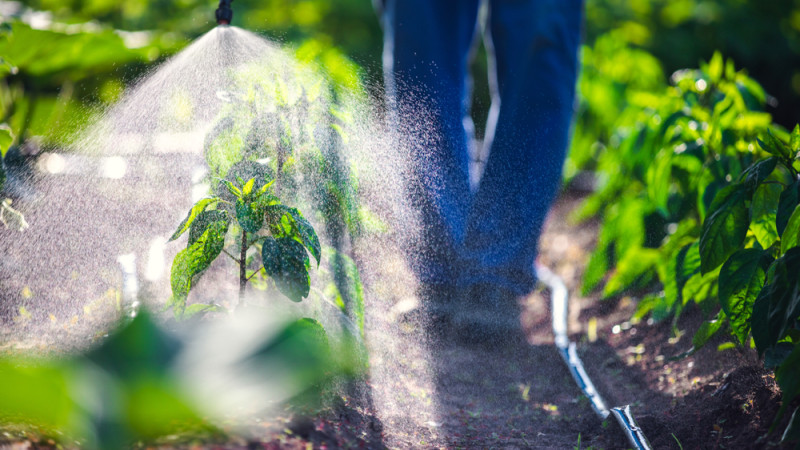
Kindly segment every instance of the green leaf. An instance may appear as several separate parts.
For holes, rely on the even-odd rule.
[[[790,140],[789,145],[791,151],[797,158],[797,153],[800,152],[800,125],[796,125],[792,132],[790,136]]]
[[[782,395],[782,404],[772,424],[777,424],[787,409],[800,394],[800,365],[800,345],[795,345],[793,351],[785,360],[775,373],[775,377],[781,389]]]
[[[304,246],[308,249],[319,265],[321,257],[321,247],[318,236],[312,226],[296,208],[290,208],[289,212],[294,220],[297,228],[297,232]]]
[[[228,226],[227,221],[215,221],[210,223],[200,237],[186,248],[178,253],[173,261],[170,279],[172,291],[171,303],[177,314],[182,314],[188,294],[196,277],[204,271],[223,250]]]
[[[305,249],[301,243],[289,237],[283,237],[276,239],[269,237],[262,242],[262,260],[265,272],[274,280],[279,291],[293,301],[299,302],[310,293],[310,281],[307,268],[308,262],[308,256]]]
[[[251,356],[245,360],[245,364],[258,366],[262,373],[265,369],[272,373],[278,366],[281,371],[289,374],[298,391],[308,389],[321,382],[333,372],[332,361],[333,357],[327,335],[322,325],[316,320],[309,318],[302,318],[292,323],[253,352]]]
[[[717,194],[710,208],[711,213],[703,223],[700,241],[701,271],[707,273],[720,266],[730,255],[741,247],[747,232],[749,220],[749,215],[745,204],[746,192],[742,185],[734,184],[725,188]]]
[[[200,213],[192,223],[189,232],[188,245],[195,243],[211,226],[221,226],[220,222],[227,224],[230,222],[229,217],[223,210],[208,210]]]
[[[246,182],[242,188],[242,195],[246,197],[250,195],[253,190],[253,189],[255,182],[255,178],[251,178]]]
[[[686,283],[690,278],[699,273],[700,267],[699,242],[695,241],[694,243],[686,245],[676,252],[675,257],[671,258],[666,271],[667,278],[664,282],[665,296],[666,301],[673,305],[676,302],[683,303],[682,291]]]
[[[751,204],[750,215],[750,228],[760,245],[765,249],[771,247],[779,238],[777,230],[776,221],[782,187],[778,184],[769,184],[761,184],[755,191]]]
[[[697,273],[688,279],[682,291],[682,299],[684,304],[691,300],[700,305],[704,304],[711,298],[715,296],[716,292],[719,268],[715,270],[707,273]]]
[[[140,377],[143,373],[158,374],[165,374],[169,372],[171,364],[180,350],[181,346],[178,340],[161,330],[145,310],[136,315],[134,320],[112,333],[109,338],[105,339],[101,346],[89,352],[86,357],[98,366],[119,378],[128,380]]]
[[[723,264],[719,274],[718,289],[718,297],[722,310],[730,321],[732,334],[737,338],[740,344],[744,345],[750,332],[750,318],[754,302],[764,285],[766,275],[762,265],[766,252],[756,249],[744,249],[736,252]]]
[[[264,221],[264,209],[259,207],[259,202],[255,201],[247,201],[242,198],[237,199],[235,208],[237,221],[244,230],[250,233],[254,233],[260,230]]]
[[[777,138],[772,133],[768,128],[765,138],[765,141],[758,139],[759,143],[763,149],[771,154],[784,160],[790,160],[794,159],[789,149]]]
[[[219,199],[214,197],[212,198],[204,198],[198,201],[190,210],[187,216],[178,227],[174,234],[170,237],[169,241],[173,241],[182,235],[185,231],[189,229],[192,223],[197,217],[202,212],[209,206],[219,201]]]
[[[724,319],[723,321],[720,312],[715,319],[703,322],[694,335],[692,339],[693,350],[696,351],[703,347],[712,337],[718,333],[724,323]]]
[[[798,180],[786,187],[781,194],[776,219],[777,231],[779,235],[783,234],[790,217],[793,213],[797,205],[800,204],[800,180]]]
[[[280,204],[270,204],[265,209],[265,219],[273,230],[278,230],[278,237],[296,237],[311,253],[319,265],[321,258],[321,247],[318,236],[311,225],[297,209]]]
[[[14,136],[9,126],[3,123],[0,127],[0,159],[4,158],[14,139]]]
[[[353,260],[345,254],[332,248],[326,248],[331,264],[336,290],[338,295],[341,299],[345,311],[350,317],[354,318],[359,327],[359,331],[363,338],[365,318],[363,286],[360,279],[358,268]]]
[[[797,247],[800,243],[800,204],[794,210],[788,221],[787,225],[781,237],[781,251],[784,255],[790,248]]]
[[[628,251],[623,258],[617,265],[612,275],[604,287],[603,293],[603,297],[606,298],[619,294],[637,283],[643,278],[652,278],[653,270],[659,258],[659,253],[657,249],[645,248],[639,248]]]
[[[184,433],[195,435],[201,432],[215,432],[214,427],[206,422],[181,391],[181,386],[170,377],[166,376],[145,376],[138,377],[123,385],[122,397],[120,407],[122,414],[122,422],[134,438],[142,440],[151,440],[172,435],[178,430]]]
[[[778,158],[774,157],[770,157],[758,161],[747,168],[741,175],[739,179],[743,181],[749,192],[755,191],[759,186],[774,170],[778,162]]]
[[[754,304],[751,322],[751,330],[755,344],[760,354],[783,338],[794,325],[800,315],[800,287],[797,275],[800,271],[800,247],[795,247],[790,249],[780,258],[773,262],[768,271],[766,284],[759,294]]]
[[[239,199],[242,197],[242,193],[240,189],[235,186],[231,181],[224,179],[219,182],[227,189],[228,192],[236,198]]]
[[[75,380],[70,380],[70,373],[67,366],[43,361],[38,364],[33,364],[29,361],[19,361],[3,358],[0,362],[0,411],[6,424],[11,417],[17,422],[35,424],[53,431],[78,431],[73,428],[77,426],[75,420],[81,417],[77,415],[80,409],[73,399],[70,391]]]

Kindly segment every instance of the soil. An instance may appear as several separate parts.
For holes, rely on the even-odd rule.
[[[382,265],[363,272],[370,313],[366,324],[371,367],[364,379],[351,381],[328,408],[313,415],[286,412],[285,417],[255,420],[218,441],[189,441],[176,447],[195,448],[509,448],[628,448],[627,442],[612,420],[600,420],[571,378],[553,344],[548,292],[537,291],[524,300],[523,322],[528,341],[498,345],[462,345],[452,340],[430,337],[420,322],[409,319],[418,303],[413,282],[396,249],[385,243],[363,244],[383,252]],[[712,342],[693,355],[676,358],[691,347],[691,336],[703,319],[701,312],[689,309],[677,323],[628,322],[638,300],[632,295],[606,301],[578,295],[580,278],[597,235],[597,223],[570,224],[569,213],[580,203],[580,195],[565,193],[555,204],[541,241],[539,260],[563,278],[570,291],[569,331],[593,381],[609,405],[631,405],[634,416],[655,449],[792,448],[778,443],[780,434],[767,435],[782,397],[773,377],[751,349],[717,350],[721,340]],[[31,299],[20,299],[0,311],[2,347],[24,349],[12,334],[25,328],[17,308]],[[50,448],[54,446],[41,436],[8,432],[0,440],[2,448]],[[25,287],[15,285],[9,269],[20,265],[6,261],[1,291],[19,296]],[[49,317],[67,334],[70,313]],[[79,273],[64,283],[81,284]],[[153,445],[160,448],[175,448],[175,444]],[[118,286],[118,279],[106,283]]]

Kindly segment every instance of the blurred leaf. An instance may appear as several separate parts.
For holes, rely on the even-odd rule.
[[[246,363],[254,364],[267,374],[276,371],[291,374],[291,381],[295,388],[302,391],[316,385],[330,376],[336,368],[332,366],[332,356],[326,332],[319,322],[310,318],[302,318],[292,323],[254,352]]]
[[[346,312],[349,316],[354,318],[359,328],[358,332],[363,336],[365,319],[363,285],[362,285],[358,268],[353,260],[345,254],[332,248],[325,248],[330,258],[337,294],[341,299]]]
[[[747,233],[749,218],[748,210],[745,206],[745,191],[741,184],[733,184],[719,192],[712,203],[709,215],[704,222],[700,240],[701,272],[707,273],[718,267],[734,252],[740,247]]]
[[[764,285],[766,275],[762,264],[766,252],[756,249],[744,249],[736,252],[722,265],[719,276],[718,297],[722,310],[728,318],[731,325],[732,334],[737,338],[740,344],[744,345],[750,333],[750,318],[754,302]]]
[[[641,278],[647,278],[648,275],[652,276],[653,269],[659,258],[659,254],[656,249],[642,248],[630,250],[617,265],[615,270],[606,284],[603,291],[603,297],[607,298],[621,293],[639,282]]]
[[[50,431],[74,432],[79,411],[71,396],[69,372],[67,366],[41,361],[29,361],[2,359],[0,363],[0,418],[5,422],[35,424],[46,428]]]
[[[674,258],[671,258],[666,271],[667,278],[664,282],[665,296],[667,301],[671,304],[676,302],[683,303],[682,293],[686,282],[693,276],[699,272],[700,266],[699,244],[696,240],[694,243],[682,247],[676,254]]]
[[[750,216],[750,228],[760,245],[765,249],[771,247],[778,239],[778,234],[776,224],[776,220],[782,188],[780,184],[767,183],[761,185],[756,189],[751,203]]]
[[[14,140],[14,136],[10,128],[5,123],[0,126],[0,159],[4,158],[6,154]]]
[[[699,272],[690,277],[686,282],[682,291],[682,300],[684,305],[691,300],[700,305],[702,305],[713,296],[715,296],[715,291],[717,287],[717,281],[719,274],[719,268],[704,274]]]
[[[128,380],[134,380],[146,374],[167,374],[173,361],[181,347],[180,342],[160,329],[147,312],[141,311],[131,322],[124,325],[105,339],[99,347],[92,350],[85,355],[88,359],[106,371],[121,379]]]
[[[149,440],[179,433],[191,433],[195,434],[199,431],[210,431],[215,430],[201,416],[184,395],[179,394],[183,390],[170,377],[144,375],[133,379],[124,385],[123,421],[136,440]]]

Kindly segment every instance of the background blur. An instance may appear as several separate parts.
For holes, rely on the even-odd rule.
[[[0,1],[0,15],[3,25],[0,35],[0,122],[8,122],[19,144],[28,141],[40,145],[57,145],[84,123],[98,107],[116,100],[124,86],[214,26],[214,0],[29,0],[20,2]],[[716,49],[746,70],[770,94],[769,111],[777,122],[789,127],[797,121],[800,108],[800,0],[587,0],[585,42],[590,47],[601,35],[609,35],[623,44],[651,52],[658,60],[666,78],[677,69],[697,66],[701,60],[708,60]],[[381,85],[381,28],[371,0],[235,0],[233,25],[251,30],[295,47],[300,57],[319,61],[337,81],[348,84],[362,84],[373,90]],[[474,64],[475,88],[473,111],[480,136],[489,103],[485,71],[485,55],[482,45]]]

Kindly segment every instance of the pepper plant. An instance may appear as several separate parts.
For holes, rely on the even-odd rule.
[[[309,275],[310,261],[307,250],[319,264],[321,256],[321,246],[315,230],[297,209],[284,205],[275,194],[276,179],[269,180],[269,172],[265,166],[253,161],[242,161],[233,167],[228,178],[219,180],[217,195],[201,199],[191,209],[170,240],[174,240],[189,230],[188,246],[175,257],[171,271],[172,296],[170,304],[178,315],[186,313],[191,314],[213,309],[212,305],[197,304],[186,308],[186,300],[194,283],[219,255],[224,253],[237,263],[239,270],[239,300],[243,302],[247,283],[251,278],[261,271],[271,278],[278,290],[292,301],[299,302],[309,295],[310,287]],[[248,273],[248,250],[254,246],[260,246],[261,268]],[[226,251],[226,235],[233,234],[234,248],[238,249],[237,256]]]

